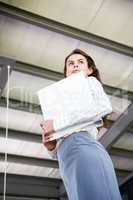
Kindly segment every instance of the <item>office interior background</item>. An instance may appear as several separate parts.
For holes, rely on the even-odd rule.
[[[105,147],[110,155],[114,165],[120,190],[123,200],[133,200],[133,102],[133,4],[133,0],[60,0],[0,0],[0,199],[13,200],[68,200],[67,195],[59,173],[57,160],[52,158],[42,144],[42,132],[39,124],[43,119],[36,91],[64,78],[63,77],[64,58],[75,48],[79,48],[85,51],[93,57],[99,70],[100,70],[103,82],[103,87],[108,95],[113,107],[113,112],[108,117],[108,127],[101,130],[99,136],[99,140]]]

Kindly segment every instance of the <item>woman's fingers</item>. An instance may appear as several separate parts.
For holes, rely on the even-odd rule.
[[[47,135],[49,136],[45,136],[45,141],[51,141],[51,140],[53,137],[53,135]]]
[[[43,142],[47,142],[51,141],[51,140],[53,137],[53,133],[45,133],[44,131],[43,135],[43,139],[42,137],[43,141]]]

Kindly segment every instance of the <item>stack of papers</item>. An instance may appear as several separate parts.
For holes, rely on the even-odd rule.
[[[64,115],[65,117],[68,116],[72,115],[77,116],[77,123],[81,114],[81,116],[88,110],[89,106],[94,106],[94,100],[93,100],[91,92],[89,92],[89,87],[87,78],[85,77],[83,72],[78,72],[53,84],[38,91],[38,95],[44,119],[44,120],[48,120],[50,119],[54,120],[59,119]]]

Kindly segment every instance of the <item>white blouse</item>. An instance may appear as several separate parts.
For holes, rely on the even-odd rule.
[[[55,154],[57,150],[57,149],[64,139],[66,137],[74,132],[82,131],[83,130],[88,131],[96,140],[97,138],[98,131],[97,128],[98,127],[102,126],[102,117],[112,112],[112,107],[108,97],[103,88],[102,85],[95,77],[92,76],[88,77],[87,77],[89,89],[93,98],[92,106],[81,116],[81,114],[79,118],[78,112],[71,113],[71,115],[67,115],[62,117],[58,118],[53,121],[53,124],[55,132],[58,132],[60,126],[61,128],[61,130],[60,135],[62,131],[64,136],[57,140],[57,144],[55,149],[53,151],[49,151],[53,158]],[[64,133],[65,131],[65,135]]]

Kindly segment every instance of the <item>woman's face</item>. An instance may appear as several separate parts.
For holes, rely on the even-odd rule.
[[[85,76],[87,76],[91,74],[92,74],[93,71],[91,67],[89,69],[88,66],[87,60],[83,55],[79,54],[75,54],[71,55],[67,60],[66,65],[66,75],[67,77],[75,73],[82,71],[84,72]]]

